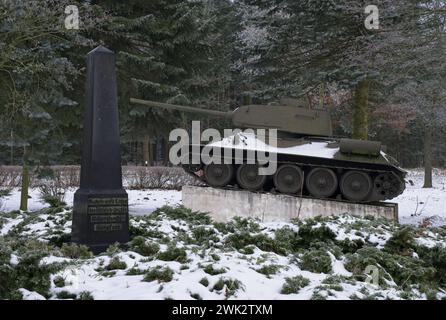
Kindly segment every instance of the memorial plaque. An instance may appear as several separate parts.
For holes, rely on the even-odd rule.
[[[84,134],[82,150],[81,177],[80,189],[75,192],[74,199],[72,237],[73,242],[89,246],[95,254],[106,250],[108,246],[117,242],[125,244],[129,240],[128,196],[122,185],[122,178],[119,133],[117,98],[117,85],[114,53],[104,47],[100,46],[92,51],[87,55],[87,101],[84,122]]]

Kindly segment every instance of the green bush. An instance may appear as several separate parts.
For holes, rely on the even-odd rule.
[[[228,297],[234,295],[238,289],[239,290],[241,288],[242,284],[239,280],[235,279],[225,278],[220,278],[215,284],[212,289],[212,291],[220,291],[224,289],[226,286],[225,296]]]
[[[118,253],[122,252],[122,245],[119,243],[114,243],[116,244],[109,245],[105,253],[107,256],[112,257],[118,254]]]
[[[386,243],[384,249],[388,252],[403,255],[411,255],[416,244],[414,237],[414,232],[413,227],[408,226],[402,228],[395,231],[390,239]]]
[[[16,288],[24,288],[30,291],[34,291],[46,297],[49,297],[49,290],[51,286],[51,282],[50,278],[51,274],[57,272],[62,266],[55,264],[40,264],[41,258],[45,255],[44,253],[29,251],[20,257],[19,263],[15,267],[15,272]]]
[[[238,217],[234,217],[230,223],[234,226],[235,230],[244,231],[248,232],[255,233],[259,232],[261,229],[260,225],[258,223],[251,219],[244,218]]]
[[[331,229],[326,226],[322,226],[314,228],[311,221],[306,224],[299,227],[298,234],[301,239],[301,244],[305,246],[309,246],[315,241],[327,242],[331,241],[335,241],[336,235]]]
[[[377,266],[380,270],[379,275],[381,284],[384,284],[384,280],[390,281],[392,280],[398,285],[406,287],[413,284],[426,284],[430,286],[435,283],[436,269],[426,264],[423,260],[389,253],[378,249],[374,247],[364,247],[353,254],[347,255],[346,259],[345,268],[356,276],[360,280],[364,280],[366,278],[364,273],[368,265],[369,266]]]
[[[190,295],[193,299],[198,300],[203,300],[201,296],[197,293],[194,293]]]
[[[105,268],[107,270],[124,270],[127,268],[127,264],[118,257],[116,256],[111,259],[109,263]]]
[[[214,230],[206,227],[201,226],[193,229],[192,231],[194,243],[200,244],[203,245],[208,245],[210,241],[217,242],[219,241],[219,239],[216,235]]]
[[[299,264],[302,269],[317,273],[329,273],[332,271],[331,258],[325,250],[317,249],[311,249],[302,254],[301,260]]]
[[[9,243],[5,242],[3,237],[0,237],[0,265],[7,264],[9,264],[11,257],[12,251],[11,246]]]
[[[161,260],[166,261],[176,261],[182,263],[186,263],[187,261],[187,254],[186,250],[182,248],[178,248],[172,245],[171,245],[166,249],[168,250],[159,253],[157,257]]]
[[[48,246],[44,243],[32,240],[28,241],[16,240],[12,240],[4,241],[4,238],[0,237],[0,299],[20,299],[21,295],[17,290],[20,288],[24,288],[28,290],[37,292],[45,297],[49,297],[49,290],[51,286],[51,281],[50,277],[52,273],[56,272],[60,269],[60,265],[56,264],[40,264],[42,258],[48,254]],[[11,254],[13,250],[20,257],[17,265],[10,265]]]
[[[79,295],[77,299],[80,300],[94,300],[94,298],[92,294],[90,293],[92,292],[86,291],[82,291]]]
[[[62,199],[58,196],[54,196],[49,194],[44,194],[40,196],[41,200],[48,204],[52,208],[59,208],[64,207],[67,205],[65,201],[61,200]]]
[[[345,240],[337,241],[336,243],[341,249],[344,254],[349,253],[353,253],[360,249],[364,247],[365,244],[363,240],[359,239],[352,240],[348,239],[343,239]]]
[[[131,242],[130,243],[130,247],[129,249],[147,257],[152,256],[159,252],[160,248],[159,244],[153,243],[148,243],[145,238],[141,236],[136,236],[138,237],[133,238]]]
[[[67,284],[65,284],[65,279],[63,277],[59,276],[58,276],[53,279],[53,281],[54,285],[59,288],[63,287]]]
[[[49,240],[49,244],[51,244],[60,248],[65,244],[69,244],[71,241],[71,234],[69,233],[61,233],[63,234],[52,236]]]
[[[224,268],[219,268],[215,269],[211,263],[204,268],[203,267],[203,271],[210,275],[216,275],[224,273],[226,273],[226,269]]]
[[[143,280],[149,282],[157,280],[160,282],[168,282],[172,281],[173,277],[174,271],[168,267],[163,268],[159,266],[155,267],[157,268],[152,268],[147,271],[145,276]]]
[[[67,291],[61,291],[57,293],[56,296],[59,299],[73,299],[73,300],[77,298],[77,295],[73,293],[71,293]]]
[[[281,243],[274,240],[263,234],[259,234],[253,235],[247,232],[242,232],[229,235],[225,240],[225,244],[237,250],[245,249],[248,246],[253,245],[263,251],[276,253],[280,255],[287,255],[287,248],[282,246]]]
[[[275,274],[280,270],[281,266],[277,265],[264,265],[264,266],[258,269],[256,269],[257,272],[265,275],[268,276]]]
[[[88,259],[94,256],[87,246],[75,244],[73,243],[69,244],[67,243],[63,243],[61,248],[60,250],[63,256],[66,257],[73,259]]]
[[[10,196],[12,191],[11,189],[0,189],[0,198]]]
[[[126,274],[127,275],[131,276],[136,275],[140,275],[145,274],[145,271],[141,270],[141,269],[133,267],[134,268],[129,269]]]
[[[180,220],[186,221],[193,225],[207,225],[211,223],[211,218],[206,213],[194,212],[192,210],[188,209],[183,206],[173,207],[167,206],[158,209],[151,214],[149,218],[153,219],[158,217],[164,215],[171,219]]]
[[[220,232],[224,234],[239,232],[258,233],[261,229],[260,225],[252,219],[248,219],[239,217],[236,217],[227,223],[224,223],[214,222],[214,227]]]
[[[201,284],[205,287],[208,287],[209,285],[209,280],[205,277],[203,278],[198,282]]]
[[[11,297],[12,292],[18,289],[18,286],[17,281],[15,276],[16,274],[14,268],[8,264],[0,264],[0,298],[1,300],[6,299],[13,299],[13,297]]]
[[[309,285],[310,281],[310,280],[302,276],[296,276],[291,278],[287,277],[281,291],[282,294],[295,294],[299,293],[300,289],[301,289]]]
[[[435,268],[435,273],[434,277],[439,286],[446,287],[446,248],[438,245],[432,248],[422,247],[417,247],[417,252],[422,260],[425,261],[426,265]]]
[[[298,235],[298,233],[291,229],[291,228],[287,226],[282,228],[275,231],[275,238],[276,242],[280,243],[280,245],[288,251],[293,252],[297,252],[299,249],[302,242],[302,238]]]
[[[329,276],[324,279],[321,283],[323,284],[330,285],[338,285],[342,283],[349,283],[354,284],[355,282],[354,280],[350,280],[347,278],[343,276],[335,275],[331,276]]]

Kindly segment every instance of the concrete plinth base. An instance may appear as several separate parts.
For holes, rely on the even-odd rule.
[[[394,203],[364,204],[357,204],[341,201],[304,198],[278,194],[256,193],[240,190],[225,190],[206,187],[200,187],[184,186],[182,190],[182,202],[184,206],[194,211],[208,212],[215,221],[220,222],[227,222],[234,217],[256,218],[264,222],[285,222],[295,219],[305,219],[320,216],[336,216],[347,214],[363,217],[368,216],[381,217],[398,222],[398,205]]]

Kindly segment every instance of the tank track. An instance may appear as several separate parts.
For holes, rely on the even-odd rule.
[[[246,189],[250,191],[264,193],[281,193],[293,196],[330,199],[334,200],[345,201],[352,203],[375,203],[381,201],[390,200],[401,194],[405,189],[405,172],[396,167],[389,165],[385,166],[365,167],[360,163],[349,163],[341,161],[340,165],[329,165],[325,163],[311,163],[308,161],[289,161],[283,160],[277,162],[279,170],[284,165],[301,168],[303,174],[301,186],[300,190],[296,193],[281,192],[276,186],[273,176],[268,176],[266,181],[261,189],[253,189],[241,187],[238,175],[240,165],[233,165],[233,175],[230,182],[224,185],[215,186],[207,180],[204,165],[190,166],[183,166],[185,171],[211,187],[225,189],[229,188],[234,189]],[[321,196],[309,191],[309,186],[306,180],[314,169],[325,171],[332,172],[336,175],[336,185],[335,190],[332,194],[325,196]],[[372,183],[371,190],[367,192],[367,196],[360,199],[352,195],[348,196],[349,192],[354,195],[356,192],[344,187],[347,185],[348,178],[343,178],[348,172],[350,177],[355,175],[364,180]],[[390,190],[384,189],[386,183],[391,185]],[[353,177],[353,186],[355,181]]]

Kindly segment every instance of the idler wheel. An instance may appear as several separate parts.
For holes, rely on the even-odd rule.
[[[275,187],[280,193],[289,194],[296,194],[300,192],[302,188],[303,184],[304,177],[303,172],[298,166],[292,165],[281,165],[274,176],[274,183]]]
[[[306,185],[307,189],[313,197],[320,198],[327,198],[333,195],[337,189],[338,185],[338,180],[336,175],[331,169],[323,168],[316,168],[311,170],[307,177],[306,181]]]
[[[204,171],[205,178],[207,183],[212,187],[223,187],[227,185],[232,181],[234,174],[234,169],[232,165],[220,164],[212,164],[205,166]]]
[[[357,171],[349,171],[343,175],[340,184],[340,188],[342,193],[345,198],[349,200],[358,202],[367,200],[372,190],[373,186],[372,180],[369,175],[363,172]]]
[[[240,187],[252,191],[257,191],[262,189],[266,182],[267,176],[263,175],[259,175],[259,165],[244,164],[239,167],[237,171],[237,181]]]
[[[382,173],[384,174],[380,174],[375,178],[374,183],[375,192],[379,195],[383,197],[385,199],[390,199],[397,195],[399,193],[400,189],[400,182],[396,176],[391,173]]]

